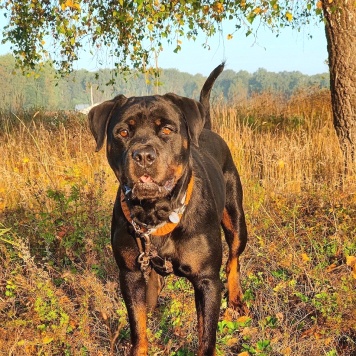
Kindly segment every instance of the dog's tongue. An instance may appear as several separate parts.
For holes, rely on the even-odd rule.
[[[143,175],[139,178],[142,183],[149,183],[153,182],[152,178],[149,175],[145,174]]]

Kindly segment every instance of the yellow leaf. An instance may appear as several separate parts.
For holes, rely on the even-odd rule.
[[[227,346],[232,346],[237,345],[239,340],[237,339],[239,338],[232,338],[226,341],[226,343]]]
[[[252,11],[256,14],[258,14],[262,12],[261,8],[259,7],[256,8]]]
[[[333,342],[333,338],[330,337],[325,339],[324,338],[323,342],[325,345],[329,345]]]
[[[249,353],[245,351],[243,352],[238,354],[237,356],[249,356]]]
[[[285,16],[286,16],[287,19],[290,23],[293,19],[293,15],[289,12],[287,12]]]
[[[292,354],[292,349],[289,347],[287,347],[282,350],[281,351],[282,355],[288,356]]]
[[[236,321],[240,323],[245,323],[251,320],[250,317],[246,316],[242,316],[238,318],[237,319]]]
[[[224,7],[222,3],[218,2],[215,2],[213,5],[213,7],[214,11],[218,13],[222,13],[224,11]]]
[[[281,159],[280,158],[277,162],[277,164],[278,168],[283,169],[285,166],[285,162]]]
[[[292,263],[293,257],[293,255],[292,254],[288,254],[284,259],[280,261],[280,265],[283,267],[290,267]]]
[[[322,1],[318,1],[316,5],[316,6],[318,9],[322,9]]]
[[[67,0],[61,4],[61,9],[64,11],[67,7],[70,8],[78,10],[80,10],[80,4],[75,2],[76,1],[71,0]]]
[[[53,340],[54,339],[48,336],[45,336],[42,341],[44,345],[45,344],[48,344],[52,342]]]
[[[355,280],[356,278],[356,257],[354,256],[347,256],[346,259],[346,264],[352,268],[352,275]]]
[[[322,334],[318,332],[314,333],[314,335],[315,339],[319,340],[322,336]]]
[[[228,40],[230,40],[234,37],[233,36],[232,34],[228,34],[227,37]]]
[[[273,288],[273,291],[278,292],[279,292],[284,289],[285,289],[287,285],[286,286],[286,282],[283,281],[281,282]]]
[[[356,264],[356,257],[354,256],[347,256],[346,259],[346,264],[351,267],[354,267]]]
[[[303,262],[307,262],[311,260],[310,259],[309,257],[306,253],[302,253],[301,255]]]

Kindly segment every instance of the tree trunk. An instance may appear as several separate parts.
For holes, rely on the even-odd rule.
[[[333,114],[334,125],[345,160],[345,167],[350,174],[356,167],[356,0],[322,0],[323,11],[326,22],[325,25],[328,48],[330,76],[330,84]]]

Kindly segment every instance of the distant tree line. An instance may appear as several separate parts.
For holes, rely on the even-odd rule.
[[[175,69],[163,69],[158,79],[151,73],[144,74],[132,73],[125,76],[120,76],[112,70],[104,69],[93,72],[85,70],[76,70],[64,78],[56,78],[54,70],[48,63],[43,65],[25,76],[15,69],[15,60],[11,54],[0,56],[0,110],[12,110],[36,108],[43,108],[49,110],[70,110],[106,100],[120,93],[128,96],[137,95],[163,94],[167,92],[174,92],[180,95],[198,99],[201,88],[206,78],[200,74],[193,75],[181,72]],[[262,68],[251,74],[245,71],[236,72],[228,69],[224,71],[215,83],[212,94],[212,99],[226,102],[245,99],[254,94],[268,91],[289,96],[298,91],[310,88],[329,88],[329,74],[325,73],[309,76],[297,71],[291,72],[269,72]]]

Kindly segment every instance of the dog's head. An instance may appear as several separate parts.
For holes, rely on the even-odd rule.
[[[189,160],[191,144],[198,146],[198,139],[204,125],[204,111],[202,105],[197,101],[172,94],[126,98],[123,94],[92,108],[89,114],[89,125],[97,144],[97,151],[101,149],[107,135],[107,155],[109,163],[116,175],[122,187],[132,191],[132,197],[139,199],[155,199],[167,196],[172,190],[187,168]]]

